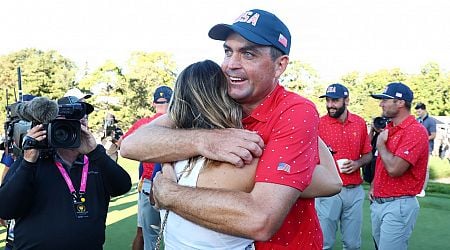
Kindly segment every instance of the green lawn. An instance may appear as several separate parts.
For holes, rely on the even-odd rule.
[[[442,184],[430,183],[427,192],[427,196],[423,198],[419,198],[421,208],[415,229],[410,241],[410,250],[434,249],[448,249],[449,238],[450,214],[450,184]],[[131,249],[131,244],[136,232],[137,193],[135,188],[137,180],[137,163],[129,160],[120,159],[119,162],[131,175],[134,185],[130,192],[120,197],[112,199],[110,206],[107,222],[105,250],[118,250]],[[374,249],[371,237],[370,218],[370,213],[367,199],[364,205],[363,244],[362,249]],[[0,247],[4,246],[5,229],[0,229]],[[342,249],[341,245],[337,243],[335,249]],[[444,192],[440,191],[447,190]]]

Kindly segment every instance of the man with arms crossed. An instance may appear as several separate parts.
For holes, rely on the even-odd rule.
[[[336,233],[339,223],[342,237],[343,249],[360,249],[361,245],[361,234],[363,218],[363,213],[364,191],[361,185],[363,181],[361,177],[360,168],[371,161],[372,155],[370,141],[368,136],[366,124],[363,118],[355,114],[349,112],[347,108],[349,101],[349,92],[347,88],[339,83],[329,85],[325,95],[320,96],[320,98],[326,98],[326,106],[328,113],[320,118],[319,131],[320,136],[331,150],[338,161],[340,176],[343,182],[343,188],[339,194],[329,197],[324,197],[316,199],[316,207],[324,237],[324,245],[323,249],[332,249],[335,243],[336,237]]]
[[[414,227],[419,211],[419,204],[416,196],[422,189],[425,179],[428,157],[428,137],[426,129],[411,115],[411,105],[413,98],[413,93],[408,86],[399,82],[388,84],[383,93],[370,95],[376,99],[381,99],[380,106],[383,112],[383,116],[392,120],[379,135],[377,139],[378,155],[375,170],[375,176],[369,192],[369,198],[372,202],[371,207],[372,234],[379,249],[394,249],[399,250],[408,249],[408,241]]]
[[[289,30],[274,14],[261,10],[252,10],[244,13],[232,25],[220,24],[215,26],[208,32],[211,38],[224,41],[225,57],[221,68],[229,80],[228,94],[242,105],[244,114],[243,124],[245,129],[179,130],[161,127],[173,126],[167,116],[163,116],[147,126],[143,127],[124,140],[121,154],[126,157],[141,160],[167,162],[184,159],[197,155],[202,155],[210,159],[228,162],[238,166],[250,163],[253,157],[261,157],[256,172],[254,189],[249,193],[240,191],[222,190],[203,188],[193,188],[177,185],[170,173],[158,174],[154,182],[154,194],[158,207],[170,210],[195,223],[219,232],[254,239],[258,249],[294,248],[299,249],[322,249],[322,235],[314,206],[314,199],[298,199],[310,183],[318,160],[318,114],[313,103],[306,99],[286,90],[277,81],[288,65],[291,40]],[[331,178],[329,183],[321,183],[318,188],[331,188],[333,193],[339,192],[340,180],[324,171],[319,175]]]

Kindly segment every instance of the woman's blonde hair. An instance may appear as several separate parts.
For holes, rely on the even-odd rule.
[[[176,127],[185,129],[192,128],[202,128],[206,129],[221,128],[242,128],[242,110],[239,104],[229,97],[227,90],[228,82],[219,65],[210,60],[204,60],[190,65],[181,72],[177,79],[174,89],[174,95],[169,107],[169,115],[175,123]]]
[[[174,122],[177,128],[184,129],[212,129],[235,128],[242,128],[242,107],[228,95],[228,81],[218,64],[210,60],[206,60],[189,65],[181,72],[176,81],[174,88],[173,96],[169,106],[168,114]],[[200,157],[194,157],[190,159],[186,170],[190,171]],[[208,158],[204,163],[203,167],[216,163]]]

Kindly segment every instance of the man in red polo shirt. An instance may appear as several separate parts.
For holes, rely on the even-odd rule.
[[[326,98],[326,106],[328,113],[320,118],[319,131],[319,135],[334,154],[334,158],[338,161],[338,171],[343,182],[343,187],[340,193],[330,197],[325,197],[316,199],[316,207],[324,237],[324,245],[323,249],[332,249],[335,243],[337,229],[339,224],[342,237],[343,249],[360,249],[361,245],[361,236],[363,216],[363,211],[364,191],[361,185],[363,181],[360,172],[361,167],[370,162],[372,155],[371,151],[372,149],[368,135],[366,123],[363,118],[355,114],[349,112],[347,108],[349,104],[349,92],[347,88],[341,84],[337,83],[329,85],[325,95],[320,96],[320,98]]]
[[[256,249],[322,249],[322,234],[315,210],[313,198],[300,199],[302,193],[310,183],[318,160],[318,127],[319,117],[313,102],[286,90],[277,81],[288,65],[291,37],[288,28],[272,13],[257,9],[243,13],[232,25],[218,24],[209,31],[210,38],[223,41],[225,57],[221,67],[229,81],[228,94],[242,105],[244,114],[243,124],[246,130],[230,129],[184,130],[167,128],[174,123],[166,116],[139,130],[123,142],[122,154],[128,158],[151,161],[172,161],[185,159],[197,155],[202,155],[210,159],[227,162],[240,166],[250,162],[253,157],[260,157],[256,172],[254,189],[249,193],[236,191],[200,188],[193,188],[177,185],[170,173],[157,174],[154,183],[154,196],[159,207],[170,210],[195,223],[219,232],[249,238],[256,240]]]
[[[138,191],[139,195],[138,202],[137,231],[132,247],[133,250],[139,250],[143,249],[148,250],[155,249],[157,236],[159,232],[160,218],[159,212],[150,205],[149,196],[151,185],[151,178],[154,166],[154,163],[150,162],[141,162],[143,169],[138,186]],[[167,112],[168,107],[172,94],[172,89],[167,86],[160,86],[155,91],[153,97],[153,102],[152,106],[155,108],[156,114],[150,117],[142,118],[134,123],[126,133],[121,137],[120,142],[134,132],[140,127],[149,123]]]
[[[425,128],[411,114],[411,105],[413,98],[413,93],[407,85],[398,82],[388,84],[383,93],[370,95],[376,99],[381,99],[380,106],[383,112],[383,116],[392,120],[379,135],[377,139],[377,145],[378,155],[375,170],[375,174],[369,194],[369,198],[372,202],[371,209],[372,234],[379,249],[394,249],[399,250],[408,249],[408,242],[414,227],[419,211],[419,204],[416,197],[421,191],[425,180],[428,158],[428,134]]]

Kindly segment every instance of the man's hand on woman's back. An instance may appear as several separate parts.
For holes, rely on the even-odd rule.
[[[237,129],[229,128],[227,129],[199,130],[198,139],[196,144],[199,154],[207,158],[220,161],[225,162],[241,167],[251,162],[253,158],[257,158],[261,156],[264,147],[264,143],[261,137],[255,132],[242,129]]]

